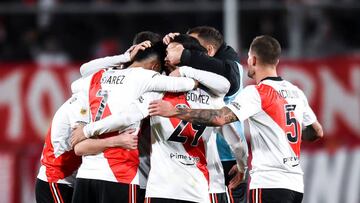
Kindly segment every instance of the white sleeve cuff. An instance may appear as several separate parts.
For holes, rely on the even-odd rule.
[[[124,58],[124,62],[120,62],[123,63],[130,62],[131,61],[130,52],[126,52],[123,54]]]
[[[91,124],[88,124],[84,126],[83,131],[84,135],[86,138],[90,138],[91,136],[91,131],[90,133],[88,129],[90,129],[88,128],[92,126],[88,126]]]

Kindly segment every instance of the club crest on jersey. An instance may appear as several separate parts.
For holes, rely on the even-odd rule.
[[[175,107],[179,109],[181,109],[190,108],[185,104],[177,104]]]
[[[86,115],[87,113],[87,109],[83,108],[80,109],[80,114],[82,115]]]

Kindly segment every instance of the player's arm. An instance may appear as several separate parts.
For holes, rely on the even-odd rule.
[[[240,134],[239,134],[234,125],[235,124],[229,124],[222,126],[220,129],[221,134],[229,145],[231,150],[235,156],[238,168],[240,172],[245,173],[247,169],[248,151],[248,147],[245,136]]]
[[[307,141],[314,141],[323,137],[323,130],[321,124],[319,123],[315,114],[308,103],[307,99],[305,95],[301,90],[300,93],[300,94],[303,98],[304,105],[303,120],[303,126],[305,126],[302,130],[302,140]]]
[[[230,181],[228,187],[231,189],[235,188],[244,180],[248,167],[247,168],[248,152],[248,147],[245,136],[237,131],[236,127],[233,123],[222,126],[220,129],[220,133],[224,138],[229,145],[229,146],[231,150],[235,156],[236,162],[237,164],[233,166],[229,172],[229,175],[233,176]]]
[[[154,92],[149,92],[144,94],[140,97],[132,102],[130,105],[126,106],[119,112],[111,115],[98,121],[87,124],[84,128],[84,132],[86,133],[87,137],[90,137],[116,131],[122,131],[126,128],[135,123],[140,121],[145,118],[149,115],[148,109],[149,103],[153,100],[162,98],[162,94]]]
[[[128,106],[125,107],[120,111],[96,122],[92,122],[84,126],[79,126],[72,131],[71,142],[72,146],[87,138],[111,132],[118,131],[122,131],[127,128],[131,125],[142,120],[144,118],[148,116],[149,114],[147,109],[149,104],[152,100],[161,98],[163,94],[153,92],[149,92],[144,94],[138,99],[134,101]]]
[[[143,50],[151,46],[151,42],[149,41],[144,41],[144,42],[131,46],[124,54],[112,56],[105,57],[103,58],[95,59],[84,64],[80,67],[80,72],[81,76],[86,76],[96,72],[103,69],[107,69],[109,68],[116,67],[124,63],[129,62],[132,60],[139,50]]]
[[[261,99],[259,94],[254,85],[250,85],[242,90],[239,95],[237,95],[233,102],[224,107],[220,109],[193,109],[175,108],[171,103],[167,101],[157,100],[151,102],[149,106],[149,114],[153,116],[157,115],[167,117],[176,117],[182,120],[188,121],[195,124],[209,126],[221,126],[238,120],[243,121],[261,111]]]
[[[323,138],[323,130],[321,124],[317,121],[306,127],[302,130],[302,140],[307,141],[314,141],[318,139]]]
[[[198,125],[213,126],[221,126],[225,124],[233,122],[238,120],[237,116],[228,108],[224,107],[220,109],[194,109],[176,108],[169,102],[161,100],[156,100],[151,102],[149,106],[149,114],[152,116],[175,117],[179,119],[193,123]]]
[[[131,60],[129,52],[125,52],[125,53],[120,55],[110,56],[102,58],[95,59],[83,64],[80,68],[80,72],[81,76],[87,76],[100,70],[105,69],[106,69],[118,66],[123,63],[129,62]]]
[[[179,67],[179,69],[180,75],[186,77],[194,79],[207,88],[214,94],[217,96],[224,96],[229,91],[230,85],[229,81],[224,77],[220,75],[211,72],[195,69],[191,67],[187,66],[181,66],[183,67]]]
[[[156,74],[148,81],[145,88],[147,93],[148,92],[152,91],[161,92],[185,92],[189,91],[193,89],[197,86],[197,84],[193,79],[181,77],[174,77],[157,74]]]
[[[86,139],[75,145],[74,150],[76,155],[80,156],[87,155],[93,155],[98,154],[109,148],[118,147],[119,147],[132,150],[137,148],[138,140],[137,135],[134,134],[135,130],[136,129],[128,129],[118,135],[101,139]]]
[[[123,131],[131,125],[141,120],[147,116],[142,114],[138,109],[138,108],[135,104],[131,104],[125,108],[121,111],[119,113],[113,114],[101,120],[84,125],[79,125],[75,127],[72,131],[70,140],[73,147],[78,143],[88,138],[110,132],[119,131]]]
[[[230,83],[230,88],[228,94],[231,95],[237,92],[240,87],[241,81],[238,63],[234,60],[230,60],[220,59],[213,57],[211,57],[201,52],[193,50],[184,49],[182,53],[180,58],[181,64],[185,65],[190,66],[197,69],[212,72],[218,74],[226,78]],[[235,54],[236,56],[236,51]]]

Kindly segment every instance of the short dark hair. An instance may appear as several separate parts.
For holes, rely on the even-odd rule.
[[[156,57],[162,64],[166,55],[166,46],[160,41],[161,42],[154,43],[151,47],[147,48],[144,50],[139,50],[137,54],[134,57],[134,61],[142,61],[151,57]]]
[[[277,63],[279,58],[280,58],[281,52],[281,47],[279,42],[274,38],[270,36],[264,35],[256,37],[255,37],[250,46],[250,51],[255,53],[259,59],[261,63],[265,64],[269,64],[273,65]]]
[[[217,51],[224,42],[224,39],[222,34],[216,29],[214,27],[206,26],[198,26],[193,28],[192,28],[187,31],[187,34],[197,34],[199,38],[200,38],[208,42],[209,43],[213,44]]]
[[[162,41],[162,37],[157,33],[156,33],[149,31],[143,31],[136,34],[133,40],[133,45],[138,44],[144,41],[148,40],[153,44],[157,43],[158,42]]]
[[[174,42],[182,44],[185,49],[194,50],[202,52],[207,53],[207,50],[201,45],[197,39],[188,35],[182,34],[176,36],[170,41],[173,42]]]

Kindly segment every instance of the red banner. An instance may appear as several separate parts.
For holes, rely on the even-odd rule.
[[[305,174],[305,191],[304,202],[359,202],[360,180],[359,170],[360,144],[360,56],[346,56],[311,60],[285,60],[280,63],[279,74],[285,79],[297,84],[305,93],[320,122],[323,126],[326,138],[319,142],[312,144],[304,143],[302,161]],[[79,76],[77,65],[69,65],[65,67],[55,67],[47,69],[39,69],[36,65],[27,63],[17,64],[0,64],[0,88],[1,92],[0,103],[0,161],[0,183],[5,183],[0,188],[0,201],[12,203],[27,202],[34,198],[34,181],[38,171],[40,155],[42,149],[44,136],[55,111],[70,95],[70,83]],[[327,190],[322,181],[330,181],[335,188]],[[341,165],[347,165],[346,171]],[[327,194],[332,194],[329,198]]]
[[[332,151],[342,146],[352,147],[360,145],[360,56],[347,56],[345,57],[335,57],[318,60],[309,60],[293,61],[289,60],[281,62],[279,70],[279,74],[284,78],[298,85],[304,91],[308,98],[310,104],[317,116],[323,127],[326,138],[318,144]]]

